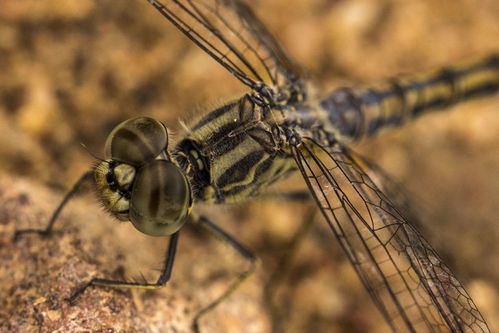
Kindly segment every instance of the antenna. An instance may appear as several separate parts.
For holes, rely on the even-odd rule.
[[[84,143],[80,142],[80,144],[87,152],[87,153],[95,159],[101,162],[106,162],[105,160],[99,157],[90,151],[89,149]]]

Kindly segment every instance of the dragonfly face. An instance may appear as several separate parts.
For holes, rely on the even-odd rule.
[[[173,234],[181,228],[190,211],[192,203],[190,186],[183,172],[174,162],[165,158],[168,139],[168,135],[165,127],[162,123],[150,118],[134,118],[121,123],[113,130],[106,141],[105,152],[106,160],[98,164],[94,171],[94,178],[101,201],[106,209],[113,215],[121,220],[129,220],[139,231],[152,236],[165,236]]]

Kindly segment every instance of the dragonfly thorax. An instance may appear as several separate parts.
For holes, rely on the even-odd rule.
[[[175,162],[169,159],[167,151],[167,133],[166,128],[162,123],[150,118],[134,118],[120,124],[112,131],[107,140],[105,150],[107,159],[98,164],[94,170],[94,178],[101,201],[105,208],[114,216],[121,220],[130,221],[139,231],[152,236],[164,236],[173,234],[183,226],[192,206],[191,192],[190,185],[184,173]]]

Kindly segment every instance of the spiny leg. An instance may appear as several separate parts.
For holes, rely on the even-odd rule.
[[[72,188],[65,196],[57,208],[52,215],[47,226],[43,229],[30,229],[16,230],[14,237],[15,242],[21,235],[31,233],[36,233],[43,236],[48,236],[51,232],[55,223],[59,216],[62,210],[66,205],[71,198],[79,191],[81,186],[85,183],[91,181],[93,177],[93,171],[88,171],[81,176],[78,181],[74,184]]]
[[[71,303],[89,287],[92,286],[103,286],[117,288],[130,288],[153,289],[157,289],[165,285],[170,278],[176,253],[177,244],[178,242],[179,233],[178,231],[171,236],[164,263],[161,273],[158,279],[155,283],[147,283],[133,282],[118,280],[114,280],[99,278],[94,278],[73,293],[67,300]]]
[[[226,299],[241,286],[242,283],[255,271],[257,258],[256,256],[247,249],[234,238],[207,218],[203,216],[194,217],[199,224],[201,226],[212,234],[218,239],[230,246],[245,259],[250,263],[248,269],[241,273],[237,278],[220,296],[203,308],[194,316],[193,323],[193,328],[195,332],[200,332],[199,326],[199,322],[202,317],[215,308]]]

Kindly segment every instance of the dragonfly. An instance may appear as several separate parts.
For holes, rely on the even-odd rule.
[[[171,276],[179,235],[186,221],[191,218],[224,240],[250,262],[250,266],[226,292],[196,314],[195,323],[233,292],[255,269],[255,256],[235,239],[210,220],[195,213],[196,202],[217,205],[243,202],[263,194],[270,186],[294,173],[301,174],[311,196],[375,305],[394,332],[489,332],[487,323],[463,286],[431,246],[415,228],[416,221],[403,210],[397,191],[384,189],[375,179],[386,179],[382,171],[351,149],[352,144],[370,138],[384,128],[402,125],[430,111],[440,110],[460,102],[495,93],[499,90],[499,55],[492,55],[482,60],[449,67],[428,74],[395,79],[363,87],[344,87],[329,93],[322,93],[309,81],[247,4],[236,0],[147,0],[162,16],[249,89],[247,93],[209,112],[186,130],[186,135],[170,149],[168,129],[161,121],[145,117],[130,119],[118,125],[109,135],[105,144],[105,159],[90,171],[85,173],[66,195],[54,213],[46,228],[19,230],[15,237],[32,232],[50,234],[61,211],[85,182],[95,183],[100,200],[110,213],[119,220],[129,221],[141,232],[155,237],[169,236],[170,240],[163,268],[157,281],[150,283],[93,278],[70,297],[72,302],[90,286],[156,289],[165,285]]]

